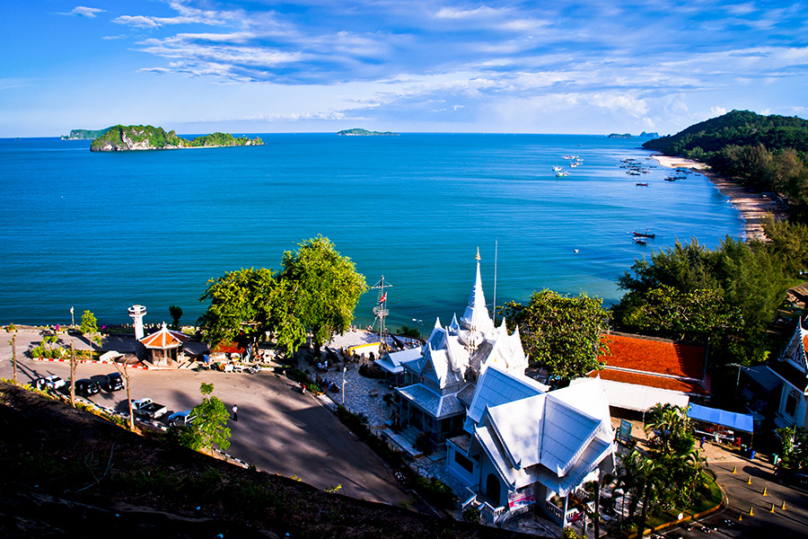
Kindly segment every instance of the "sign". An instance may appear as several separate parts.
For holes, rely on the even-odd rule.
[[[530,505],[536,502],[532,487],[529,486],[518,491],[509,492],[508,497],[509,509],[512,510]]]
[[[632,423],[625,419],[621,419],[621,423],[618,432],[618,438],[623,441],[627,442],[631,439]]]

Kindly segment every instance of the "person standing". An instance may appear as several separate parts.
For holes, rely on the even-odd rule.
[[[238,407],[237,405],[233,405],[232,409],[234,422],[235,421],[238,422]]]

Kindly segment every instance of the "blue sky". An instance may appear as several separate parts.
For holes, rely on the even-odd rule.
[[[353,127],[408,132],[597,133],[655,131],[665,135],[736,108],[765,114],[808,117],[808,5],[802,2],[642,1],[604,0],[533,2],[485,2],[381,0],[335,0],[218,2],[214,0],[160,0],[94,1],[28,0],[0,2],[0,136],[57,136],[75,128],[100,128],[115,124],[154,124],[183,133],[232,132],[331,132]]]

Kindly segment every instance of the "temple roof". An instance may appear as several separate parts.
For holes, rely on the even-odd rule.
[[[467,329],[476,332],[487,332],[494,329],[493,322],[490,317],[486,304],[482,286],[480,266],[479,250],[478,250],[475,282],[471,292],[467,306],[463,315],[460,320],[460,324]]]

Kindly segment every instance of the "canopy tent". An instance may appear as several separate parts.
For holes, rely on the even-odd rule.
[[[740,414],[693,404],[691,403],[688,415],[691,419],[719,425],[752,434],[754,431],[754,425],[753,416],[748,414]]]
[[[690,401],[689,396],[680,392],[645,386],[617,382],[601,379],[607,395],[610,406],[633,411],[646,412],[657,404],[671,404],[677,406],[686,407]],[[586,377],[573,381],[571,385],[586,381]]]

